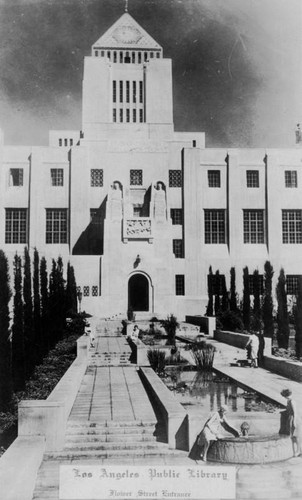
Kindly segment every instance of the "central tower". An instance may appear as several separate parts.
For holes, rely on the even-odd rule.
[[[86,140],[105,140],[115,132],[120,139],[121,130],[128,133],[141,131],[144,140],[148,138],[155,139],[170,136],[173,132],[172,79],[171,59],[164,59],[162,47],[137,23],[129,13],[125,12],[92,46],[91,56],[85,58],[84,65],[83,96],[83,122],[82,129]]]

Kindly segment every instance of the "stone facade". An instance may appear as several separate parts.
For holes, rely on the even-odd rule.
[[[51,131],[49,147],[18,147],[1,145],[0,195],[2,215],[0,219],[0,246],[10,258],[27,244],[31,250],[35,247],[49,259],[60,255],[74,265],[77,282],[83,293],[82,309],[103,316],[125,314],[130,307],[143,316],[165,315],[174,312],[180,320],[187,315],[204,314],[207,300],[207,276],[210,265],[228,278],[231,265],[237,268],[237,287],[241,289],[243,266],[248,265],[251,273],[258,268],[261,275],[264,263],[268,258],[274,266],[276,278],[281,265],[294,282],[302,267],[302,207],[301,203],[302,169],[302,154],[300,149],[205,149],[205,135],[201,132],[175,132],[173,124],[172,61],[163,57],[163,48],[126,12],[92,47],[91,55],[84,60],[82,131]]]

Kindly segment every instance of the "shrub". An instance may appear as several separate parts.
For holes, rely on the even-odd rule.
[[[224,330],[234,331],[234,332],[243,330],[243,322],[240,314],[241,313],[230,310],[228,310],[221,313],[218,318],[222,328]]]
[[[148,360],[153,370],[159,374],[164,372],[166,364],[166,355],[165,351],[162,351],[158,349],[148,349],[147,354]]]
[[[175,345],[175,342],[176,330],[179,326],[179,324],[176,317],[172,314],[168,316],[166,320],[161,320],[160,323],[161,325],[165,330],[167,334],[168,340],[167,339],[167,344],[171,345]]]
[[[197,370],[211,371],[213,367],[214,356],[216,349],[214,346],[204,341],[199,342],[190,344],[190,349],[196,365]]]

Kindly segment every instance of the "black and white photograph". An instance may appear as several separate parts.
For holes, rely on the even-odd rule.
[[[285,500],[302,499],[302,0],[0,0],[0,500]]]

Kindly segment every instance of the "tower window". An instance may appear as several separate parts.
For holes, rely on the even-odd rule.
[[[123,54],[122,50],[119,54],[120,59],[120,63],[123,63]]]
[[[130,81],[126,81],[126,102],[129,103],[130,101]]]
[[[139,102],[142,103],[143,103],[143,83],[141,80],[139,83]]]
[[[142,185],[143,183],[143,171],[141,170],[130,170],[130,185]]]
[[[116,122],[117,120],[116,110],[114,107],[113,112],[113,122]]]
[[[128,107],[126,110],[126,122],[130,122],[130,110]]]
[[[135,124],[136,120],[136,109],[133,109],[133,121]]]
[[[113,53],[113,62],[116,63],[117,61],[117,53],[115,50]]]
[[[138,52],[138,64],[141,64],[142,60],[142,56],[141,52]]]
[[[59,168],[60,169],[51,169],[51,185],[54,186],[63,186],[63,169]]]
[[[185,295],[185,276],[183,275],[175,275],[175,295]]]
[[[114,79],[113,84],[113,102],[116,103],[116,82]]]
[[[62,140],[60,137],[59,142],[59,147],[62,147]]]
[[[143,111],[141,108],[139,111],[140,122],[142,123],[143,121]]]
[[[146,62],[148,59],[148,54],[146,51],[144,54],[144,61]]]
[[[98,57],[98,50],[95,50],[95,56]]]
[[[105,53],[102,49],[101,53],[101,57],[104,57],[105,55]]]
[[[90,183],[91,187],[103,187],[103,169],[91,169],[90,172]]]
[[[154,58],[154,53],[152,52],[150,52],[150,58]]]
[[[135,52],[132,52],[132,63],[135,63]]]
[[[123,122],[123,109],[120,109],[120,122]]]
[[[133,103],[136,103],[136,91],[137,87],[136,85],[136,81],[133,81]]]
[[[182,187],[182,174],[181,170],[169,170],[169,187]]]
[[[111,57],[111,52],[109,51],[107,51],[107,57],[110,61]]]
[[[259,171],[257,170],[248,170],[246,171],[246,175],[247,187],[250,188],[259,188]]]
[[[68,140],[66,137],[64,140],[64,146],[68,146]]]
[[[67,214],[67,209],[46,209],[46,244],[63,244],[68,242]]]
[[[123,81],[120,81],[120,101],[122,104],[123,100]]]
[[[27,224],[28,226],[27,217],[27,209],[19,209],[16,208],[12,209],[6,209],[5,232],[5,244],[11,244],[13,243],[18,244],[23,244],[27,243]]]
[[[23,168],[13,168],[11,169],[10,170],[10,180],[9,184],[12,186],[23,186]]]
[[[70,146],[73,146],[73,139],[71,137],[70,142]]]
[[[289,171],[285,171],[285,187],[288,188],[297,188],[297,171],[295,170],[287,170]]]

